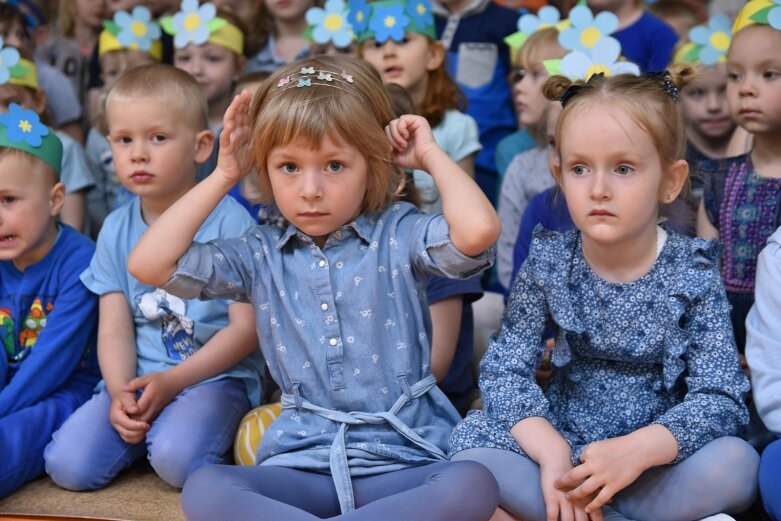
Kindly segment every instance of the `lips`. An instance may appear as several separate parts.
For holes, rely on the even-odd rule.
[[[589,216],[602,217],[614,217],[615,215],[608,211],[603,209],[595,209],[595,210],[590,211]]]
[[[152,180],[154,176],[150,173],[143,171],[134,172],[130,177],[133,181],[137,183],[147,183]]]
[[[740,116],[749,116],[747,117],[758,116],[760,113],[760,111],[756,109],[750,108],[744,108],[739,111]]]
[[[311,211],[307,211],[309,212],[303,212],[299,213],[299,216],[305,218],[319,218],[327,215],[327,213],[323,212]]]
[[[390,67],[385,69],[384,74],[387,76],[395,77],[400,75],[401,74],[403,69],[400,67]]]
[[[10,235],[0,235],[0,246],[8,246],[14,244],[18,238],[18,236],[12,234]]]

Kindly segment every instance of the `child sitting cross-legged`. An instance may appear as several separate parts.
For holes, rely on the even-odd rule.
[[[165,65],[149,64],[126,71],[109,91],[106,103],[107,129],[119,181],[137,196],[108,215],[99,236],[96,254],[81,278],[89,289],[100,296],[100,318],[98,330],[98,356],[103,378],[99,391],[64,424],[45,451],[46,470],[58,485],[75,491],[105,487],[121,470],[146,454],[157,475],[174,487],[182,487],[186,478],[202,464],[225,462],[239,420],[260,398],[261,365],[253,311],[249,305],[218,299],[207,302],[182,299],[137,281],[126,269],[128,254],[145,230],[169,207],[196,184],[195,169],[211,153],[213,134],[208,130],[206,104],[195,80],[183,71]],[[202,241],[244,233],[253,223],[248,213],[232,199],[226,198],[215,203],[214,209],[194,233]]]

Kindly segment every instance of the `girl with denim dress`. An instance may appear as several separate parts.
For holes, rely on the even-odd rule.
[[[406,115],[391,122],[390,107],[379,75],[370,64],[351,57],[321,56],[291,64],[274,73],[257,92],[249,112],[249,94],[239,94],[226,114],[218,168],[167,212],[149,230],[129,259],[129,270],[142,281],[163,286],[174,294],[211,299],[220,295],[255,305],[260,343],[272,376],[282,391],[282,413],[262,439],[256,467],[210,466],[187,481],[181,499],[188,519],[408,519],[489,519],[496,508],[496,481],[481,464],[446,462],[447,442],[459,415],[436,385],[430,367],[430,321],[423,283],[429,273],[464,279],[490,266],[499,226],[494,209],[471,178],[437,146],[425,118]],[[240,239],[193,243],[193,233],[215,205],[251,167],[239,152],[251,141],[262,194],[292,223],[284,232],[273,226],[257,226]],[[421,168],[432,173],[443,199],[444,214],[424,215],[408,203],[391,201],[403,175],[402,168]]]
[[[576,229],[560,233],[537,228],[528,258],[516,276],[502,324],[482,362],[480,383],[485,410],[472,412],[454,431],[450,449],[454,460],[477,460],[490,468],[500,485],[500,505],[526,521],[552,519],[599,520],[693,520],[724,511],[738,511],[750,505],[756,493],[758,456],[749,444],[736,436],[749,420],[744,400],[749,384],[740,367],[730,325],[729,308],[718,272],[719,247],[715,241],[689,238],[657,225],[660,207],[676,201],[687,179],[683,125],[675,107],[678,89],[670,75],[621,75],[605,77],[599,73],[585,83],[555,76],[546,83],[546,95],[565,105],[557,125],[558,156],[553,169]],[[541,388],[534,375],[546,351],[544,332],[549,323],[556,329],[549,383]]]

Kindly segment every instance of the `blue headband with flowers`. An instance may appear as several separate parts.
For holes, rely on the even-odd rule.
[[[368,3],[364,0],[350,0],[348,18],[356,35],[359,43],[371,39],[381,44],[389,40],[402,41],[406,32],[415,32],[426,36],[433,40],[437,39],[431,2],[429,0],[381,0],[376,2]]]
[[[15,148],[26,152],[48,164],[58,176],[61,170],[62,152],[62,143],[55,133],[42,123],[38,115],[31,110],[23,108],[15,103],[10,103],[8,112],[0,115],[0,147]]]

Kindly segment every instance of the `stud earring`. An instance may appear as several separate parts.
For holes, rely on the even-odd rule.
[[[666,194],[666,200],[669,201],[671,197],[670,198],[670,194]]]

